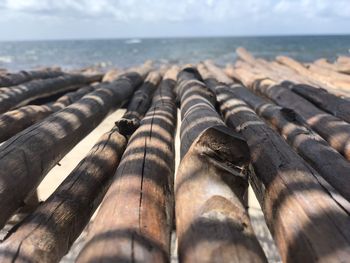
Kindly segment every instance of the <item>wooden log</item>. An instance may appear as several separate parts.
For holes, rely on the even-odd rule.
[[[64,91],[75,89],[77,89],[77,86],[87,84],[101,80],[101,75],[65,75],[54,78],[39,80],[34,80],[24,84],[15,87],[5,88],[0,88],[0,113],[3,113],[15,107],[22,106],[35,99],[45,97]]]
[[[308,70],[317,74],[322,75],[327,77],[332,81],[336,83],[340,82],[344,83],[344,85],[348,84],[347,88],[348,87],[350,86],[350,76],[346,74],[339,73],[327,68],[322,67],[315,64],[311,64],[308,66]]]
[[[347,183],[350,179],[349,170],[350,172],[350,163],[345,159],[317,134],[313,132],[297,113],[292,109],[280,107],[254,94],[246,88],[239,84],[230,84],[232,95],[244,101],[252,107],[258,115],[268,121],[274,129],[278,131],[297,152],[336,190],[349,202],[345,202],[338,198],[338,203],[343,203],[343,207],[349,207],[350,212],[350,187]],[[213,64],[209,67],[199,66],[199,70],[209,87],[215,85],[217,73],[221,70]],[[214,78],[214,84],[210,85],[213,80]],[[326,189],[331,189],[326,185]],[[337,198],[336,194],[332,195]]]
[[[117,79],[123,72],[122,70],[118,69],[112,69],[108,71],[103,77],[102,82],[111,82]]]
[[[321,67],[326,68],[335,72],[343,73],[348,74],[350,74],[350,62],[349,65],[336,63],[333,64],[328,62],[327,59],[322,58],[315,61],[314,64]]]
[[[22,262],[25,257],[36,262],[57,262],[66,254],[73,243],[83,230],[95,210],[100,203],[107,189],[116,170],[122,155],[126,147],[127,139],[131,132],[135,127],[134,123],[128,130],[127,128],[128,133],[124,133],[119,129],[117,120],[115,127],[109,132],[105,134],[93,148],[88,156],[84,158],[76,168],[47,200],[19,226],[13,234],[9,236],[6,240],[0,247],[0,262]],[[128,116],[128,113],[137,114],[137,118],[142,118],[148,109],[144,104],[139,104],[140,92],[135,92],[129,105],[131,112],[128,110],[124,116]],[[156,78],[155,73],[151,73],[151,77],[146,77],[147,83],[143,85],[137,91],[143,90],[142,94],[146,100],[151,101],[153,92],[155,88],[150,87],[152,80],[155,87],[158,83],[161,77]],[[144,89],[146,85],[149,89]]]
[[[153,71],[149,73],[142,86],[136,91],[127,108],[127,112],[123,115],[122,119],[118,121],[117,125],[119,130],[124,134],[128,134],[131,135],[139,126],[141,120],[145,113],[149,108],[152,102],[152,98],[154,93],[157,88],[160,81],[162,77],[159,71]]]
[[[175,83],[173,74],[167,73],[154,97],[152,105],[140,126],[132,136],[115,175],[113,182],[104,199],[88,235],[87,241],[76,262],[170,262],[170,234],[172,229],[173,215],[173,201],[174,145],[174,136],[176,124],[176,114],[175,95],[173,90]]]
[[[350,171],[350,164],[340,153],[335,150],[324,140],[317,134],[311,130],[305,122],[293,110],[286,108],[282,108],[272,104],[264,103],[259,102],[259,98],[241,86],[234,86],[234,95],[250,104],[261,117],[270,122],[273,127],[281,134],[303,159],[307,161],[337,192],[345,198],[348,202],[341,200],[333,190],[320,180],[318,180],[333,197],[340,204],[350,210],[349,201],[350,203],[350,186],[346,183],[350,179],[348,171]]]
[[[179,93],[181,100],[181,110],[183,118],[181,127],[181,131],[187,131],[181,135],[181,146],[184,156],[181,161],[175,183],[176,203],[176,221],[178,244],[179,262],[268,262],[255,236],[246,210],[243,204],[243,200],[248,186],[246,170],[249,163],[249,151],[245,142],[242,138],[226,127],[213,106],[213,95],[205,86],[194,68],[186,68],[178,75],[179,87]],[[201,120],[196,125],[192,125],[194,120]],[[197,135],[194,141],[192,140]]]
[[[255,173],[252,178],[253,187],[263,209],[267,223],[274,236],[282,258],[282,262],[339,262],[350,256],[350,229],[348,228],[350,221],[349,213],[339,206],[318,182],[319,175],[302,160],[281,137],[265,124],[244,102],[233,95],[231,88],[222,84],[218,85],[214,83],[212,88],[216,90],[217,97],[226,120],[227,124],[241,134],[247,141],[251,154],[251,158]]]
[[[283,107],[290,108],[294,110],[305,119],[309,126],[320,135],[335,149],[343,155],[346,159],[350,160],[350,125],[342,120],[319,109],[311,103],[300,96],[294,93],[287,88],[279,85],[265,85],[262,83],[257,83],[254,87],[255,91],[268,97],[276,103]]]
[[[10,111],[0,115],[0,143],[5,141],[26,128],[54,113],[64,108],[78,100],[82,97],[88,93],[93,91],[95,89],[91,86],[86,86],[81,88],[76,91],[67,93],[61,97],[54,103],[49,103],[42,105],[29,105],[21,107],[15,110]]]
[[[99,124],[111,110],[118,107],[127,100],[132,94],[136,86],[139,85],[149,70],[148,66],[140,68],[139,72],[129,73],[122,76],[114,82],[107,85],[101,85],[101,88],[85,96],[75,103],[56,113],[51,115],[41,122],[34,125],[21,132],[0,146],[0,179],[0,205],[1,209],[0,218],[0,226],[3,226],[6,221],[17,208],[21,205],[23,201],[36,187],[53,166],[85,136]]]
[[[300,74],[307,77],[323,83],[327,86],[331,87],[333,89],[337,89],[337,88],[345,91],[349,91],[350,86],[349,85],[346,81],[334,80],[330,77],[316,70],[311,70],[307,68],[299,62],[291,58],[283,56],[278,56],[276,59],[278,62],[289,67],[293,69]]]
[[[246,86],[257,93],[270,99],[280,106],[287,108],[292,109],[302,117],[312,129],[318,133],[322,137],[335,149],[343,155],[348,160],[350,160],[350,125],[346,122],[334,116],[323,111],[305,99],[284,86],[280,85],[276,85],[276,82],[266,79],[263,80],[259,79],[253,79],[247,80],[253,75],[244,76],[244,72],[237,72],[237,74],[242,74],[242,78],[247,84]],[[289,86],[289,82],[285,84]]]
[[[350,57],[346,56],[339,56],[337,59],[337,61],[335,61],[339,64],[343,64],[341,65],[345,64],[350,65]]]
[[[101,201],[108,186],[111,178],[114,174],[127,143],[127,139],[119,133],[116,127],[109,132],[103,135],[89,153],[78,165],[48,199],[42,204],[19,225],[10,236],[8,236],[0,246],[0,262],[59,262],[62,256],[66,254],[75,240],[80,234],[88,222],[93,213]]]
[[[325,111],[335,116],[348,122],[350,122],[350,101],[346,99],[340,98],[339,97],[327,92],[326,90],[316,88],[308,85],[295,85],[291,83],[290,87],[293,91],[306,99]]]
[[[6,87],[18,85],[36,79],[42,79],[53,78],[61,76],[65,73],[60,70],[61,69],[53,68],[45,68],[45,69],[29,71],[21,71],[17,73],[11,73],[1,74],[0,77],[0,87]]]

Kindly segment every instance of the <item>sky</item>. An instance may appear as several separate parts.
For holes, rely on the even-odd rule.
[[[212,36],[233,36],[323,34],[350,34],[350,0],[173,0],[42,0],[0,0],[0,40],[68,39],[123,38],[150,37],[189,37]]]

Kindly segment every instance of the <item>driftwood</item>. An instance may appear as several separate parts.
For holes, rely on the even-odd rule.
[[[333,89],[341,89],[347,91],[349,91],[350,85],[348,82],[340,80],[333,79],[333,78],[329,76],[324,74],[324,72],[319,69],[314,68],[313,70],[307,68],[299,62],[291,58],[283,56],[278,56],[276,59],[278,62],[289,67],[305,77],[311,78],[317,81],[321,82],[330,87]]]
[[[30,215],[14,231],[0,246],[0,262],[58,262],[63,255],[66,254],[75,240],[80,234],[100,202],[113,175],[119,163],[127,142],[126,138],[119,133],[117,128],[103,135],[90,152],[46,201],[42,204]]]
[[[105,197],[95,219],[87,238],[88,242],[79,255],[77,262],[170,262],[170,234],[172,229],[173,215],[173,201],[174,145],[174,136],[176,124],[176,114],[175,95],[173,90],[175,83],[174,78],[176,69],[172,69],[172,72],[167,72],[154,97],[152,105],[140,126],[131,137],[127,148],[113,180],[112,184]]]
[[[7,88],[0,88],[0,113],[3,113],[15,107],[22,106],[35,99],[49,96],[64,91],[75,89],[77,89],[79,85],[89,84],[93,82],[100,81],[102,76],[100,75],[65,75],[54,78],[39,80],[34,80],[24,84],[18,86]]]
[[[270,123],[288,142],[315,170],[347,200],[350,202],[350,187],[348,183],[350,180],[350,163],[345,159],[317,134],[313,132],[303,120],[298,116],[296,112],[291,109],[279,107],[254,94],[240,84],[233,84],[230,91],[232,95],[244,101],[252,107],[259,115]],[[200,72],[207,82],[218,78],[217,73],[221,70],[212,64],[207,69],[199,66]],[[349,203],[341,200],[338,203]],[[229,78],[225,80],[230,84]]]
[[[233,69],[228,68],[226,72],[230,75],[237,71],[243,70],[243,71],[247,70],[256,75],[263,75],[258,78],[268,78],[273,80],[278,83],[281,83],[285,81],[291,81],[297,84],[307,84],[315,87],[319,87],[325,89],[330,92],[338,96],[349,96],[349,92],[346,90],[344,91],[339,89],[335,86],[327,82],[325,82],[313,77],[311,72],[305,67],[300,63],[294,60],[287,57],[280,57],[280,59],[284,60],[286,64],[282,64],[275,61],[269,62],[262,59],[257,59],[251,54],[243,48],[238,48],[237,51],[238,56],[246,62],[239,61],[235,63],[236,69],[232,70]],[[232,76],[236,79],[237,79],[237,76]]]
[[[109,84],[105,84],[95,91],[85,96],[75,103],[56,113],[51,115],[41,122],[32,126],[21,132],[0,146],[0,176],[1,180],[0,185],[0,205],[1,209],[0,218],[0,226],[2,226],[15,210],[22,205],[23,200],[33,191],[52,167],[85,136],[99,124],[111,110],[118,107],[124,102],[130,98],[136,86],[139,85],[149,70],[149,65],[145,65],[138,72],[128,73],[122,76],[117,80]]]
[[[321,67],[326,68],[335,72],[343,73],[348,74],[350,74],[350,62],[348,65],[344,64],[334,63],[335,64],[329,63],[326,59],[322,58],[324,59],[319,59],[314,62],[314,64]]]
[[[314,87],[306,85],[297,85],[291,84],[290,87],[293,91],[308,100],[314,104],[318,107],[333,115],[350,123],[350,101],[346,99],[339,98],[339,97],[327,92],[326,90],[314,88]]]
[[[64,74],[60,69],[55,69],[47,68],[47,69],[28,71],[21,71],[17,73],[9,73],[1,74],[0,77],[0,87],[6,87],[18,85],[35,79],[42,79],[53,78],[58,77]]]
[[[122,119],[118,121],[117,125],[120,131],[124,134],[131,134],[139,127],[141,119],[149,108],[151,104],[153,95],[158,86],[161,79],[161,75],[158,71],[154,71],[149,73],[142,86],[136,91],[131,100],[127,108],[127,112],[123,115]]]
[[[64,108],[78,100],[82,97],[88,93],[93,91],[95,89],[91,86],[86,86],[81,88],[76,91],[67,93],[61,97],[54,103],[49,103],[42,105],[29,105],[21,107],[15,110],[10,111],[0,115],[0,143],[10,138],[19,132],[39,121],[56,112]]]
[[[255,236],[246,210],[243,204],[243,200],[248,186],[246,170],[249,160],[249,151],[245,142],[242,138],[226,127],[214,107],[215,97],[203,84],[197,71],[192,68],[186,68],[178,76],[182,118],[181,148],[183,157],[180,164],[175,183],[176,203],[176,221],[178,244],[179,262],[266,262],[265,256]]]
[[[21,262],[23,258],[29,258],[36,262],[58,262],[62,256],[66,254],[74,241],[79,235],[88,222],[91,216],[101,201],[117,168],[122,155],[126,147],[127,138],[136,128],[135,123],[132,123],[130,128],[126,129],[128,133],[124,133],[119,129],[118,120],[114,129],[104,135],[94,147],[89,154],[65,180],[57,190],[32,214],[22,223],[19,227],[3,244],[0,248],[0,261],[5,262]],[[124,117],[130,114],[138,116],[134,118],[142,118],[149,107],[149,103],[141,104],[139,102],[141,93],[146,101],[151,102],[153,93],[160,79],[160,75],[154,71],[146,79],[144,84],[134,94],[131,100],[127,111]],[[153,82],[154,87],[151,86]]]
[[[270,99],[280,106],[287,108],[292,109],[304,119],[305,119],[308,125],[322,137],[335,149],[339,152],[348,160],[350,160],[350,124],[334,116],[323,111],[305,99],[289,89],[290,83],[281,83],[286,86],[279,85],[274,81],[252,74],[250,72],[243,70],[236,70],[236,73],[244,84],[245,86]]]
[[[215,89],[219,103],[228,125],[240,133],[247,141],[251,154],[251,159],[255,172],[252,176],[253,187],[263,209],[267,223],[274,236],[282,258],[282,262],[340,262],[350,256],[350,218],[348,212],[344,211],[319,183],[317,179],[319,175],[304,162],[289,146],[285,141],[262,121],[242,100],[235,98],[228,86],[212,82],[212,89]]]

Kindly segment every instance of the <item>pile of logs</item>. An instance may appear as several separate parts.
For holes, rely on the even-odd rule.
[[[251,185],[259,202],[283,262],[346,262],[350,255],[350,94],[350,57],[340,57],[332,64],[323,58],[307,65],[282,55],[273,61],[256,58],[242,47],[237,50],[239,60],[223,68],[208,60],[195,65],[155,67],[149,62],[137,67],[121,70],[113,70],[105,74],[82,72],[68,73],[56,68],[0,74],[0,179],[0,228],[4,227],[11,217],[27,205],[28,200],[51,169],[80,141],[101,123],[107,115],[123,106],[127,110],[110,130],[99,139],[91,150],[48,198],[33,208],[25,218],[11,229],[0,245],[0,262],[59,262],[70,250],[73,244],[89,223],[89,229],[84,245],[76,259],[77,262],[171,262],[171,236],[175,229],[179,262],[267,262],[268,260],[254,231],[247,208],[247,189]],[[175,136],[177,124],[180,128],[180,163],[175,175]],[[59,94],[58,99],[37,105],[29,104],[38,98],[47,98]],[[178,112],[182,123],[176,123]],[[95,218],[90,219],[99,206]]]

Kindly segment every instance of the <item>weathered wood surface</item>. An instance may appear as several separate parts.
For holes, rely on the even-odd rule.
[[[350,230],[349,226],[350,220],[349,214],[338,205],[319,183],[317,179],[319,175],[304,162],[289,146],[281,137],[270,128],[241,100],[234,97],[230,87],[221,84],[214,86],[221,109],[225,117],[227,124],[241,134],[247,141],[251,154],[251,158],[256,176],[252,173],[253,187],[262,206],[268,226],[272,232],[281,255],[283,262],[340,262],[350,256]]]
[[[88,222],[91,216],[101,201],[117,168],[122,155],[126,147],[128,136],[134,131],[136,126],[132,123],[126,134],[118,128],[119,121],[117,121],[115,127],[109,132],[105,134],[93,148],[88,156],[84,158],[76,168],[64,181],[59,187],[37,210],[32,213],[0,247],[0,262],[23,262],[22,258],[29,258],[36,262],[58,262],[68,251],[72,244],[82,231]],[[140,95],[138,91],[142,90],[143,98],[148,101],[151,102],[154,91],[160,79],[160,74],[151,71],[150,76],[146,76],[147,84],[145,83],[134,93],[125,116],[129,113],[137,116],[137,118],[142,118],[148,109],[150,103],[145,102],[145,104],[139,103]],[[68,97],[60,100],[67,101]],[[151,86],[153,82],[154,87]]]
[[[251,106],[260,116],[269,121],[299,154],[301,156],[331,185],[346,199],[350,202],[350,185],[346,182],[350,182],[350,164],[340,153],[335,150],[324,140],[317,134],[311,130],[305,122],[298,116],[296,112],[290,109],[281,107],[268,103],[255,95],[240,85],[231,86],[235,95],[235,96],[243,100]]]
[[[230,85],[232,96],[240,99],[244,101],[252,107],[258,115],[268,121],[309,164],[331,185],[347,200],[350,202],[350,185],[346,182],[350,182],[350,163],[340,154],[332,148],[317,134],[311,130],[302,118],[300,118],[294,110],[277,106],[262,98],[257,96],[246,88],[239,84],[230,83],[230,79],[226,79],[227,84]],[[200,72],[206,82],[216,81],[220,69],[211,63],[208,68],[200,67]],[[348,207],[348,202],[337,199],[339,203],[346,203],[342,206]]]
[[[90,152],[78,165],[48,199],[42,204],[17,227],[14,231],[4,242],[0,244],[0,262],[58,262],[62,256],[66,254],[75,240],[80,234],[88,222],[93,213],[101,201],[112,177],[118,165],[127,143],[127,139],[119,133],[116,127],[109,132],[102,136]]]
[[[317,78],[314,78],[312,72],[309,72],[307,68],[300,63],[294,60],[287,57],[279,57],[279,59],[283,60],[285,64],[282,64],[275,61],[269,62],[265,60],[261,59],[256,59],[253,55],[243,48],[237,48],[237,55],[245,62],[237,61],[235,65],[236,68],[233,70],[229,67],[226,72],[233,77],[237,80],[237,76],[232,76],[237,71],[248,71],[253,74],[258,75],[263,75],[258,78],[265,78],[267,77],[279,83],[286,81],[291,81],[297,84],[307,84],[315,87],[319,87],[325,89],[330,92],[338,96],[349,96],[349,91],[340,89],[333,85],[328,82],[324,82]]]
[[[43,105],[31,105],[23,106],[15,110],[9,111],[1,115],[0,116],[0,142],[3,142],[10,138],[19,132],[39,121],[56,112],[64,108],[78,100],[82,97],[88,93],[93,91],[95,89],[91,86],[86,86],[81,88],[76,91],[68,93],[59,98],[56,102],[52,103],[48,103]]]
[[[298,94],[314,104],[314,105],[335,116],[350,123],[350,100],[341,98],[330,93],[325,90],[312,87],[308,85],[297,85],[291,84],[290,87],[292,91]]]
[[[89,84],[93,82],[100,81],[102,77],[101,75],[70,75],[66,74],[55,78],[48,79],[34,80],[18,86],[7,88],[0,88],[0,113],[3,113],[15,107],[22,106],[35,99],[49,96],[64,91],[75,89],[77,89],[79,85]]]
[[[278,62],[289,67],[305,77],[311,78],[317,81],[319,81],[330,87],[334,89],[341,89],[347,91],[350,89],[350,83],[347,82],[342,80],[334,79],[331,76],[325,75],[323,71],[318,68],[318,70],[315,66],[312,70],[307,68],[299,62],[291,58],[283,56],[278,56],[276,59]]]
[[[64,74],[60,69],[50,68],[46,68],[46,69],[27,71],[21,71],[17,73],[9,73],[1,74],[0,77],[0,87],[6,87],[18,85],[35,79],[39,79],[54,78],[60,76]]]
[[[205,86],[195,68],[186,68],[178,76],[179,86],[178,90],[181,103],[182,124],[181,147],[183,155],[176,178],[175,186],[176,200],[176,226],[178,241],[179,262],[266,262],[265,256],[255,236],[246,210],[243,204],[243,198],[247,190],[248,184],[246,170],[249,163],[249,151],[245,142],[242,138],[226,127],[214,107],[215,97]]]
[[[164,78],[155,94],[152,105],[140,126],[131,137],[127,148],[115,175],[113,182],[104,199],[87,238],[88,242],[79,255],[78,262],[170,262],[170,235],[173,224],[173,180],[175,154],[174,149],[174,136],[176,125],[176,109],[174,89],[176,70],[172,68],[172,72],[165,74]]]
[[[135,91],[135,93],[130,101],[128,106],[127,111],[123,116],[118,122],[117,125],[120,131],[124,134],[132,134],[139,126],[141,120],[145,113],[149,108],[152,102],[152,98],[154,93],[157,88],[160,81],[162,77],[158,71],[151,71],[148,75],[141,87]]]
[[[312,129],[318,133],[322,137],[335,149],[343,155],[348,160],[350,160],[350,124],[334,116],[323,111],[305,99],[284,86],[278,85],[273,81],[269,79],[262,79],[258,76],[252,74],[246,71],[236,71],[245,85],[257,93],[269,98],[277,104],[283,107],[292,109],[302,117]],[[285,85],[290,85],[290,83]]]
[[[322,58],[315,61],[314,64],[321,67],[326,68],[335,72],[343,73],[348,74],[350,74],[350,62],[348,65],[344,64],[336,63],[333,64],[328,62],[327,59]]]
[[[148,64],[140,68],[138,72],[128,73],[122,76],[117,80],[109,84],[105,84],[93,92],[85,96],[75,103],[56,113],[51,115],[41,122],[32,126],[21,132],[0,146],[0,179],[0,205],[1,209],[0,218],[0,226],[3,226],[6,221],[17,208],[22,205],[23,201],[37,186],[52,167],[70,150],[84,137],[100,123],[111,110],[117,108],[130,98],[136,88],[141,82],[150,69]]]

